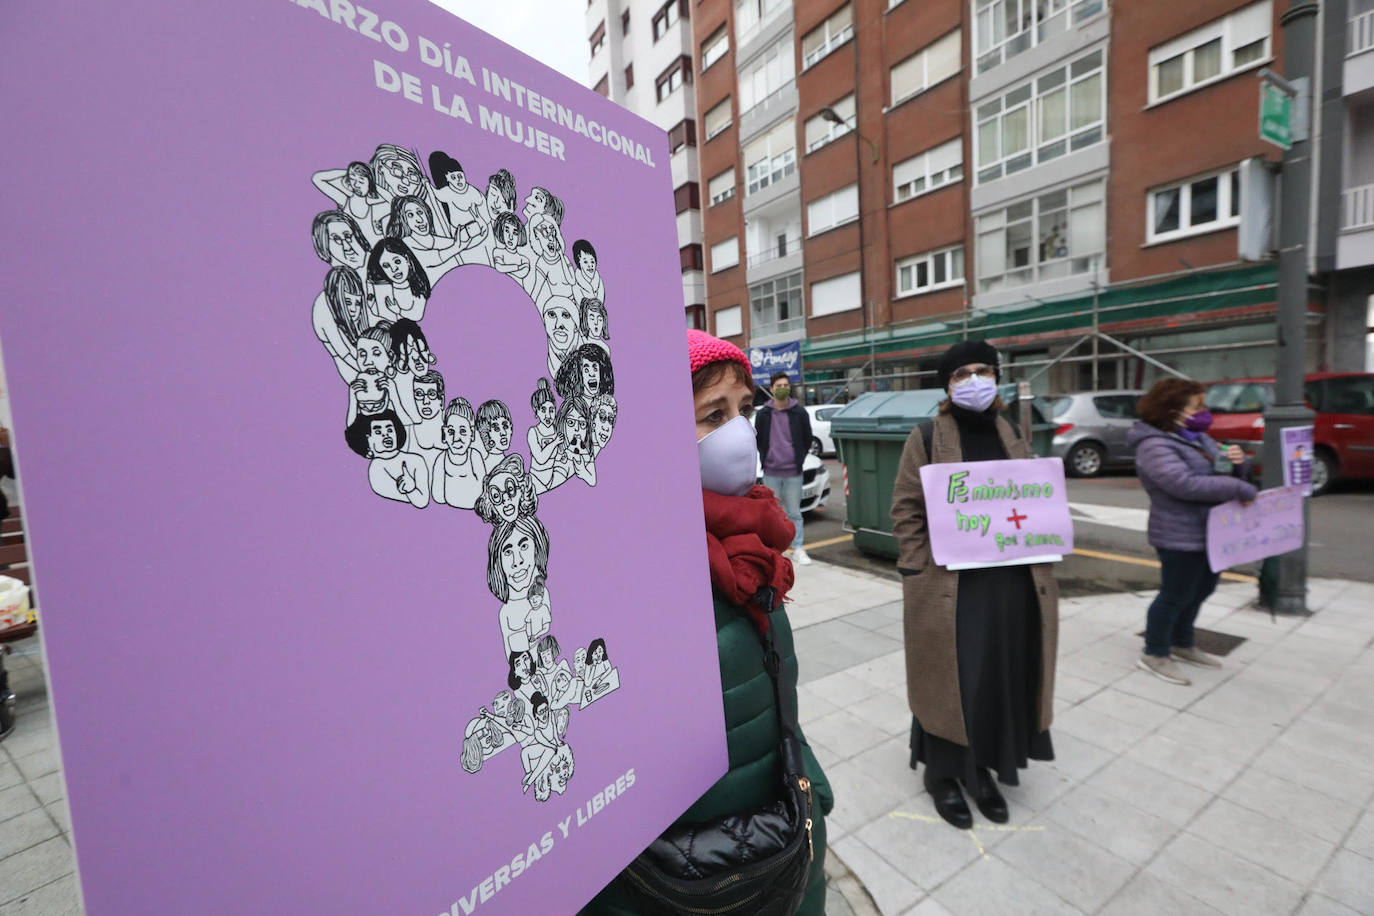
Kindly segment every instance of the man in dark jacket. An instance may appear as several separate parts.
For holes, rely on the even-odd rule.
[[[803,521],[800,509],[803,485],[803,462],[808,453],[812,436],[809,414],[791,394],[790,382],[787,373],[779,372],[772,376],[770,383],[773,399],[758,411],[755,425],[759,455],[763,470],[763,483],[773,491],[797,530],[791,545],[793,563],[806,566],[811,562],[803,547]]]

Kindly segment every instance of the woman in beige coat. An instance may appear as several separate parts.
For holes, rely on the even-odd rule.
[[[1033,457],[1028,445],[999,414],[1003,406],[996,393],[999,370],[997,351],[984,341],[964,341],[944,353],[938,367],[938,380],[950,395],[933,421],[922,422],[906,441],[897,476],[891,513],[903,577],[905,641],[909,703],[913,714],[911,767],[925,763],[923,780],[942,819],[963,830],[973,825],[972,815],[959,787],[962,782],[985,817],[1000,824],[1009,820],[1008,808],[992,777],[1014,786],[1028,759],[1053,759],[1050,732],[1058,621],[1058,589],[1049,565],[997,567],[953,572],[932,563],[920,469],[924,464]]]

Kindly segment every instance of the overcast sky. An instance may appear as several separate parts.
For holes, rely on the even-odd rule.
[[[585,86],[588,80],[589,62],[589,46],[585,34],[585,6],[575,0],[430,0],[437,5],[453,13]]]

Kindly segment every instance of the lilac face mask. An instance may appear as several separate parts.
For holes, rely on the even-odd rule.
[[[951,387],[950,393],[953,403],[966,409],[977,412],[984,412],[997,397],[997,382],[993,379],[989,379],[975,375]]]
[[[1213,416],[1209,410],[1204,409],[1186,418],[1183,424],[1183,428],[1191,432],[1201,433],[1207,431],[1213,423]]]

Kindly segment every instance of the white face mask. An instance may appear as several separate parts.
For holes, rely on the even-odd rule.
[[[744,496],[756,482],[758,453],[755,431],[746,418],[740,416],[729,421],[700,440],[698,446],[701,482],[704,489],[723,495]]]

